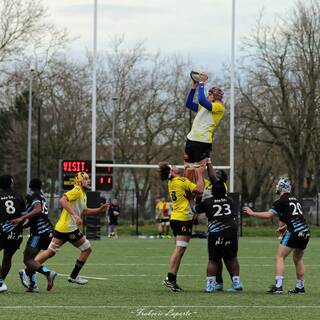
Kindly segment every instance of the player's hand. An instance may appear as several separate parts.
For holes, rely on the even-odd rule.
[[[253,210],[252,209],[248,207],[244,207],[243,210],[243,212],[250,216],[254,215],[253,214]]]
[[[23,221],[24,220],[23,217],[19,217],[19,218],[14,219],[10,221],[11,223],[15,225]]]
[[[279,240],[281,240],[283,235],[287,229],[287,225],[285,224],[281,226],[276,229],[276,233]]]
[[[199,82],[205,83],[208,79],[208,76],[203,72],[202,71],[199,75]]]
[[[106,204],[101,204],[100,208],[99,206],[99,211],[102,212],[103,212],[109,209],[110,205],[109,203],[104,203]]]
[[[193,81],[192,80],[191,89],[196,89],[198,85],[198,83],[197,83]]]
[[[73,219],[77,225],[79,225],[83,224],[83,222],[80,216],[76,215],[73,215]]]

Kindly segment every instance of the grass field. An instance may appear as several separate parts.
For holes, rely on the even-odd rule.
[[[320,238],[311,239],[305,258],[306,270],[306,294],[298,296],[280,295],[267,295],[265,292],[269,285],[273,283],[274,273],[274,257],[278,241],[271,237],[256,237],[240,238],[239,255],[241,267],[241,278],[246,290],[241,293],[232,293],[222,292],[210,294],[204,293],[205,273],[207,259],[206,254],[206,240],[193,239],[183,260],[178,280],[184,291],[180,293],[169,292],[161,283],[167,271],[168,258],[173,248],[173,239],[142,239],[128,236],[117,239],[103,239],[99,241],[92,241],[93,252],[81,273],[90,280],[86,287],[68,283],[66,277],[72,268],[78,251],[68,244],[64,246],[57,256],[48,261],[48,266],[59,273],[52,292],[45,291],[46,282],[40,274],[38,278],[41,292],[36,294],[25,293],[16,274],[22,266],[22,249],[16,254],[11,272],[6,280],[9,291],[0,295],[0,319],[56,319],[120,319],[278,319],[319,319],[320,309],[319,295],[320,255],[319,256]],[[291,256],[286,264],[285,290],[291,289],[295,283],[295,276]],[[225,287],[229,287],[230,282],[225,272],[224,278]]]

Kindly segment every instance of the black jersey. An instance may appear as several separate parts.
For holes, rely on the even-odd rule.
[[[309,231],[309,228],[304,218],[301,204],[296,198],[288,194],[283,194],[279,199],[274,202],[270,211],[279,217],[279,220],[283,222],[287,225],[287,229],[291,232],[297,233]]]
[[[231,198],[227,197],[228,196],[218,197],[214,196],[207,198],[193,208],[194,213],[205,213],[208,219],[208,233],[218,233],[227,231],[237,231],[236,216],[234,210],[233,202]]]
[[[10,222],[12,220],[21,217],[24,213],[26,209],[25,207],[25,203],[22,196],[15,192],[9,189],[10,190],[1,190],[0,193],[0,234],[7,234],[13,231],[16,233],[22,233],[22,224],[15,225]]]
[[[120,209],[119,205],[115,205],[111,203],[109,208],[108,213],[110,224],[115,223],[117,223],[119,212],[120,214]]]
[[[42,192],[32,192],[28,194],[26,198],[27,200],[27,211],[28,213],[32,211],[35,204],[39,203],[41,206],[41,213],[29,219],[30,227],[30,234],[33,235],[40,235],[45,233],[49,233],[53,232],[53,226],[49,219],[48,214],[48,210],[45,198]]]

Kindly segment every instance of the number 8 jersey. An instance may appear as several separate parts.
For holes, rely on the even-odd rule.
[[[21,224],[17,225],[13,225],[10,221],[19,217],[22,216],[25,210],[25,203],[21,195],[18,194],[10,189],[8,190],[4,190],[0,192],[0,234],[7,234],[14,230],[21,233],[22,228]]]
[[[268,211],[271,211],[274,215],[278,216],[280,221],[284,222],[287,226],[288,231],[296,233],[303,232],[308,232],[309,228],[304,218],[301,204],[299,202],[296,198],[288,194],[283,194],[280,198],[273,203],[272,208]]]
[[[192,193],[195,188],[196,188],[196,184],[192,183],[191,181],[184,177],[176,177],[169,179],[168,184],[168,189],[172,203],[172,210],[170,220],[187,221],[192,220],[192,214],[190,208],[189,202],[187,198],[188,193]]]

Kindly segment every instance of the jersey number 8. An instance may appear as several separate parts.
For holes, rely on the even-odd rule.
[[[11,200],[6,200],[4,204],[5,204],[7,214],[14,214],[16,210],[14,206],[14,202]]]

